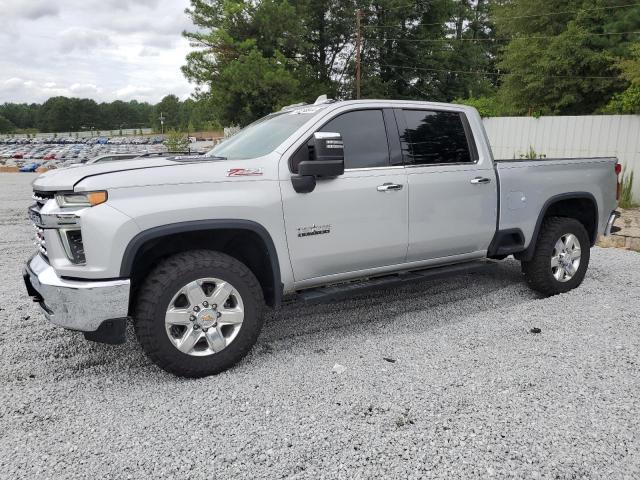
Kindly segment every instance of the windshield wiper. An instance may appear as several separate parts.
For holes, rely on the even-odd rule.
[[[221,156],[212,155],[208,155],[206,156],[215,160],[227,160],[227,157]]]

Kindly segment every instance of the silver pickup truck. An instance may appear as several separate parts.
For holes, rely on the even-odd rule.
[[[520,260],[527,284],[545,296],[561,293],[579,286],[586,274],[591,248],[600,234],[608,235],[616,218],[618,165],[615,158],[520,160],[494,161],[479,114],[472,108],[459,105],[405,101],[333,101],[321,99],[312,105],[295,105],[256,121],[205,155],[141,159],[46,172],[33,182],[35,204],[29,208],[39,252],[28,261],[23,274],[29,295],[39,302],[50,321],[68,329],[84,332],[87,339],[109,343],[124,342],[127,320],[132,320],[138,340],[149,358],[162,368],[177,375],[193,377],[215,374],[234,365],[251,349],[261,330],[265,306],[278,307],[284,297],[311,302],[343,296],[362,289],[485,269],[511,254]]]

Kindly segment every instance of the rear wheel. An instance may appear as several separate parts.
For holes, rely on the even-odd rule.
[[[180,253],[164,260],[148,276],[141,287],[136,304],[135,327],[137,337],[144,351],[151,360],[165,370],[180,376],[199,377],[215,374],[228,369],[244,357],[255,343],[262,327],[264,301],[261,287],[252,272],[241,262],[223,253],[203,250]]]
[[[560,217],[548,217],[542,224],[536,245],[533,257],[530,261],[522,261],[522,268],[526,279],[531,288],[546,295],[553,295],[569,291],[582,283],[588,266],[590,255],[590,242],[589,237],[583,225],[575,219]]]

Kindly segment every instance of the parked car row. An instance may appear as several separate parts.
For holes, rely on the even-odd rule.
[[[161,153],[166,152],[166,147],[162,144],[149,145],[143,144],[91,144],[82,143],[66,145],[34,144],[20,144],[0,145],[0,165],[22,167],[28,164],[37,164],[35,168],[42,166],[49,168],[59,168],[82,163],[99,156],[129,154],[138,155],[146,153]]]
[[[59,145],[76,144],[87,144],[91,145],[98,144],[114,144],[118,145],[122,144],[145,145],[162,144],[166,138],[162,135],[148,136],[114,136],[110,137],[104,136],[96,136],[83,138],[74,136],[57,136],[52,134],[28,138],[23,136],[0,136],[0,144],[13,145],[57,144]]]

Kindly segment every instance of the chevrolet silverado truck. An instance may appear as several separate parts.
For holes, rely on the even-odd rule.
[[[592,158],[494,161],[479,113],[468,106],[410,101],[332,101],[320,98],[316,103],[292,105],[256,121],[203,156],[180,156],[123,161],[50,171],[33,181],[33,205],[29,208],[38,250],[23,270],[27,290],[53,324],[85,333],[86,339],[108,343],[124,342],[127,322],[132,321],[137,338],[147,356],[160,367],[179,376],[196,377],[219,373],[235,364],[251,350],[261,330],[265,306],[278,307],[284,299],[315,302],[372,287],[387,288],[399,283],[484,269],[511,254],[521,262],[524,278],[533,289],[546,296],[567,292],[582,284],[596,237],[609,234],[616,218],[619,165],[614,158]]]

